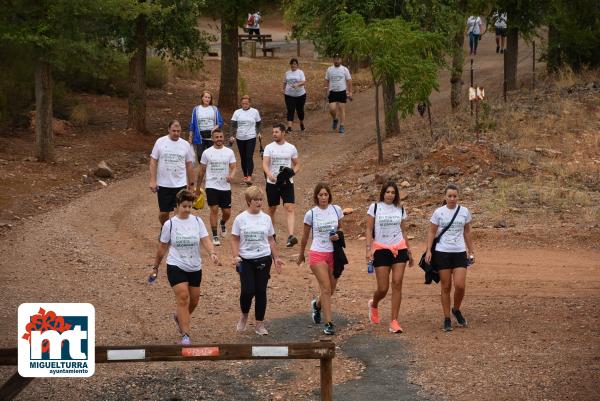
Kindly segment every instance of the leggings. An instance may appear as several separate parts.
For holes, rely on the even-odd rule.
[[[287,121],[294,121],[294,112],[296,111],[300,121],[304,121],[304,107],[306,99],[306,93],[301,96],[295,97],[293,96],[285,95],[285,102],[287,110]]]
[[[246,140],[242,140],[236,139],[238,149],[240,156],[240,162],[244,177],[251,177],[253,172],[254,167],[253,156],[255,148],[256,142],[256,137]]]
[[[471,32],[470,34],[469,32],[469,41],[470,51],[472,52],[476,52],[480,35],[479,34],[475,34]]]
[[[238,271],[240,278],[241,285],[240,304],[241,311],[245,314],[249,313],[252,303],[252,299],[255,298],[255,321],[263,321],[265,315],[267,303],[267,286],[270,275],[270,271],[272,260],[270,256],[266,258],[254,259],[242,259],[242,261],[238,266]],[[265,264],[262,269],[256,268],[260,266],[253,262],[260,259]]]

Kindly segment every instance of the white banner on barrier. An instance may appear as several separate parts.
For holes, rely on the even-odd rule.
[[[257,357],[283,357],[288,356],[288,346],[252,346],[252,356]]]
[[[128,349],[124,350],[107,350],[107,360],[134,360],[145,359],[145,349]]]

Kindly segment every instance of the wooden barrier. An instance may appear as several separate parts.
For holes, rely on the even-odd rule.
[[[320,359],[321,401],[332,401],[332,393],[333,387],[332,372],[333,368],[332,361],[335,355],[335,343],[328,341],[310,343],[278,344],[212,344],[183,346],[179,345],[127,346],[96,346],[95,351],[95,363],[126,363],[168,361],[225,360],[292,359]],[[11,400],[19,394],[34,378],[22,378],[17,371],[0,389],[0,400]],[[0,366],[16,366],[18,362],[18,353],[17,348],[0,349]]]

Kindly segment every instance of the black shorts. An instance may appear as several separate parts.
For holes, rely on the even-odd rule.
[[[266,190],[268,205],[269,207],[276,206],[280,204],[280,198],[284,204],[288,203],[295,204],[294,187],[293,183],[286,185],[278,186],[267,182],[266,186]]]
[[[174,210],[176,206],[176,196],[179,191],[188,188],[185,186],[176,188],[164,187],[159,186],[157,193],[159,208],[160,212],[170,212]]]
[[[374,255],[373,264],[374,267],[389,266],[400,263],[405,263],[409,260],[408,253],[407,249],[399,250],[397,255],[398,256],[394,257],[392,252],[387,249],[380,249],[375,251]]]
[[[434,251],[432,255],[432,265],[435,269],[439,270],[459,268],[464,268],[468,267],[468,263],[467,252],[446,252]]]
[[[500,28],[496,27],[495,30],[495,32],[496,36],[500,36],[505,37],[507,36],[507,29],[505,28]]]
[[[342,91],[329,91],[328,100],[329,103],[335,103],[333,102],[342,103],[346,103],[347,101],[347,94],[346,90]]]
[[[167,277],[171,287],[184,282],[187,282],[190,287],[199,287],[202,279],[202,270],[197,271],[193,272],[188,272],[181,269],[177,266],[167,264]]]
[[[207,205],[212,206],[218,205],[222,209],[226,209],[231,208],[232,194],[231,190],[219,190],[211,188],[206,188]]]

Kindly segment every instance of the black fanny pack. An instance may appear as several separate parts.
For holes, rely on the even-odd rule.
[[[256,269],[258,270],[262,270],[269,266],[270,267],[272,263],[272,257],[273,256],[269,255],[264,257],[253,259],[246,259],[242,258],[243,262],[250,265]]]
[[[201,138],[205,140],[211,140],[212,136],[212,131],[210,130],[204,130],[200,131]]]

